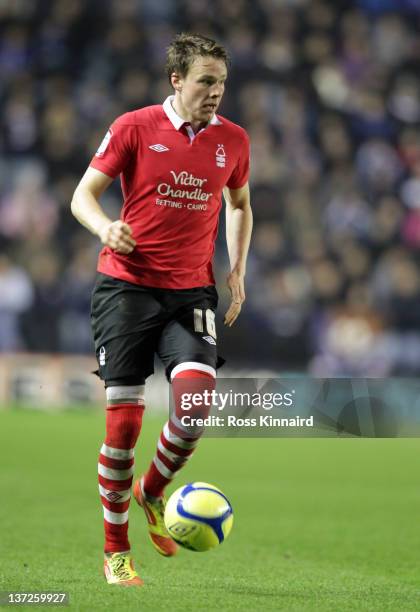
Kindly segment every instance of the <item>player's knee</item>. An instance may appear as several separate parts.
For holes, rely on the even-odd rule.
[[[112,385],[106,387],[106,391],[107,407],[123,405],[128,406],[132,405],[135,406],[144,406],[145,388],[145,384],[133,385]]]
[[[106,388],[107,406],[107,444],[112,447],[120,448],[133,448],[137,440],[141,430],[144,407],[144,397],[145,385],[117,385]]]
[[[186,414],[191,421],[192,418],[197,424],[199,419],[204,419],[208,416],[212,403],[212,393],[215,387],[216,375],[215,369],[207,364],[196,362],[184,362],[174,367],[171,373],[172,384],[174,400],[174,411],[173,415],[176,421],[184,424]]]
[[[207,364],[199,362],[189,361],[187,362],[183,362],[172,368],[170,375],[171,381],[182,379],[201,379],[216,380],[216,372],[215,368]]]

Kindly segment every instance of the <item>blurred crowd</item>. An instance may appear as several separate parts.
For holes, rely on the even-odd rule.
[[[252,144],[251,182],[255,227],[247,278],[247,300],[240,322],[228,331],[219,326],[224,355],[235,366],[251,364],[283,370],[306,370],[318,376],[367,376],[408,375],[420,372],[420,29],[420,0],[100,0],[1,0],[0,9],[0,351],[18,350],[81,353],[92,352],[89,322],[90,296],[100,244],[69,213],[72,193],[113,119],[126,111],[164,100],[171,91],[163,70],[166,47],[178,31],[195,31],[215,37],[227,46],[233,61],[221,113],[247,128]],[[224,285],[227,262],[222,220],[215,264],[222,312],[230,300]],[[117,180],[102,199],[108,214],[118,218],[122,196]]]

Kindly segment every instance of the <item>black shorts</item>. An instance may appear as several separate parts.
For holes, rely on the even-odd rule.
[[[99,273],[92,295],[91,310],[91,321],[99,370],[96,372],[107,384],[142,384],[146,378],[154,372],[154,355],[157,354],[165,366],[168,379],[173,368],[182,362],[194,361],[206,364],[216,369],[224,362],[217,354],[214,318],[218,300],[217,290],[214,286],[177,290],[143,287]]]

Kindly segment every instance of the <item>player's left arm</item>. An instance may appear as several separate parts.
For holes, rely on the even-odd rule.
[[[252,231],[253,220],[250,202],[250,193],[248,181],[245,185],[238,189],[231,189],[225,186],[223,193],[226,204],[226,235],[228,251],[230,263],[230,272],[227,278],[227,282],[231,295],[231,303],[225,315],[224,322],[227,326],[232,326],[240,313],[242,304],[245,299],[244,281],[246,270],[246,263]]]

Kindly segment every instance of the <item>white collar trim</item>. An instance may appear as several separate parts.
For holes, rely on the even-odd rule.
[[[163,104],[163,108],[167,116],[176,130],[178,130],[187,122],[177,114],[173,107],[172,103],[175,97],[174,95],[169,95],[166,99]],[[214,113],[208,125],[222,125],[222,123]]]

